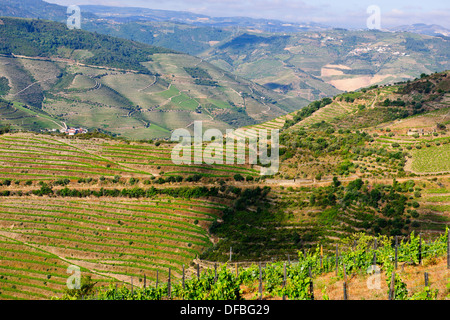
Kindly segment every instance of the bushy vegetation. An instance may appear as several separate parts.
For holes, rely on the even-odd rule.
[[[0,31],[0,36],[1,42],[0,49],[0,53],[9,55],[14,54],[19,55],[48,57],[53,56],[58,56],[62,47],[71,50],[87,50],[91,52],[93,56],[80,60],[87,64],[108,66],[117,68],[130,69],[145,73],[150,73],[147,69],[139,63],[151,60],[151,55],[157,53],[166,53],[173,52],[172,50],[155,47],[130,41],[76,29],[68,31],[67,26],[61,23],[52,22],[41,20],[32,20],[9,18],[3,18],[4,24]]]
[[[208,72],[205,69],[197,67],[184,67],[184,69],[192,78],[199,79],[212,79]]]
[[[294,115],[292,120],[288,119],[285,123],[283,128],[285,129],[290,127],[304,119],[308,117],[321,108],[322,108],[332,103],[332,99],[330,98],[323,98],[323,99],[319,101],[315,101],[311,103],[307,106],[301,109],[296,113]]]
[[[0,96],[2,95],[6,95],[9,91],[11,89],[9,85],[9,80],[7,78],[2,76],[1,78],[0,76]]]

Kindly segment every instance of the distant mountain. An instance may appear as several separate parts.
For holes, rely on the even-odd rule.
[[[0,16],[20,17],[25,18],[35,18],[51,20],[61,22],[65,21],[67,18],[67,7],[49,3],[41,0],[0,0]],[[84,18],[90,18],[88,19],[96,18],[94,14],[87,12],[83,13]]]
[[[411,80],[421,75],[450,69],[450,42],[442,38],[404,32],[399,33],[375,31],[362,31],[335,29],[326,31],[289,34],[284,35],[276,34],[246,33],[211,48],[199,56],[217,66],[289,96],[301,96],[311,101],[325,96],[329,97],[343,91],[352,91],[368,86]]]
[[[395,28],[386,32],[359,30],[334,29],[314,23],[308,24],[290,23],[274,20],[239,17],[220,18],[187,12],[128,7],[82,5],[82,29],[170,49],[201,57],[215,65],[232,73],[263,85],[266,89],[285,94],[294,99],[301,98],[311,101],[327,96],[333,96],[343,91],[354,90],[366,86],[402,81],[414,78],[421,74],[449,69],[449,47],[445,36],[449,31],[437,25],[418,24]],[[0,3],[0,11],[5,15],[44,18],[62,22],[66,19],[66,7],[50,4],[40,0],[5,0]]]
[[[450,36],[450,30],[443,27],[435,24],[429,25],[421,23],[420,24],[406,25],[390,28],[389,30],[397,32],[409,32],[427,35],[433,36],[437,36],[442,35],[448,37]]]
[[[205,15],[181,11],[159,10],[145,8],[131,7],[120,7],[89,5],[83,5],[79,7],[84,11],[93,13],[97,16],[106,19],[122,22],[151,21],[168,21],[193,25],[198,26],[205,26],[219,28],[240,28],[257,30],[267,32],[284,32],[289,33],[293,32],[326,30],[330,27],[317,23],[312,22],[306,23],[296,23],[270,19],[258,19],[246,17],[212,17]]]

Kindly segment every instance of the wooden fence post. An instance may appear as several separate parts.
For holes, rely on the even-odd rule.
[[[156,275],[156,290],[158,288],[159,276],[159,270],[155,271],[157,272]]]
[[[429,285],[429,274],[426,272],[424,273],[425,287],[428,287]],[[427,293],[427,297],[429,297],[429,293]]]
[[[283,290],[286,286],[287,277],[286,272],[286,261],[284,264],[284,270],[283,285]],[[284,292],[283,291],[283,295],[282,299],[285,300],[286,300],[286,297]]]
[[[184,291],[185,288],[185,266],[183,263],[182,270],[182,287]]]
[[[214,281],[215,283],[217,280],[217,265],[218,264],[214,263],[215,274]]]
[[[146,276],[144,273],[144,291],[146,288]]]
[[[450,269],[450,230],[446,231],[448,232],[447,243],[447,269]]]
[[[259,300],[262,300],[262,277],[261,262],[259,262],[259,293],[260,295]]]
[[[197,277],[199,280],[200,276],[200,266],[201,265],[197,264]]]
[[[311,266],[309,266],[309,270],[310,284],[309,288],[310,292],[311,299],[314,300],[314,293],[313,280]]]
[[[236,277],[240,276],[239,275],[238,270],[238,265],[236,261],[235,265]]]
[[[397,269],[398,265],[398,236],[395,236],[395,269]]]
[[[419,236],[419,258],[418,256],[419,261],[419,265],[423,264],[422,263],[422,237],[420,233]]]
[[[131,294],[133,297],[133,278],[131,275]]]
[[[171,268],[169,268],[168,281],[168,296],[170,300],[171,297]]]
[[[374,246],[374,254],[373,261],[373,265],[376,265],[377,263],[377,257],[376,253],[377,247],[377,240],[375,237]]]
[[[320,249],[320,269],[324,268],[323,267],[323,247],[321,244]]]
[[[338,265],[339,261],[338,250],[338,244],[336,244],[336,258],[335,256],[336,264],[336,277],[338,274]]]
[[[395,298],[395,271],[392,271],[392,275],[391,280],[389,291],[389,300],[394,300]]]
[[[344,300],[348,300],[347,287],[347,283],[345,282],[343,282],[343,298]]]
[[[344,279],[343,286],[343,298],[344,300],[348,300],[347,283],[347,278],[345,264],[343,266]]]

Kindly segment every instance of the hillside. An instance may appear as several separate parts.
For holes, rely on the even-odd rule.
[[[336,29],[317,32],[307,32],[292,34],[243,33],[206,51],[201,57],[231,72],[248,78],[260,84],[291,96],[301,96],[311,101],[335,95],[343,91],[351,91],[372,85],[392,83],[414,79],[422,73],[449,70],[449,41],[444,38],[408,33],[400,33],[373,31],[357,31]]]
[[[0,280],[0,299],[44,299],[54,295],[62,296],[65,270],[68,264],[77,265],[101,285],[122,281],[142,287],[144,274],[150,283],[167,280],[169,267],[175,280],[180,280],[184,266],[189,277],[196,274],[195,266],[228,261],[231,253],[233,262],[288,261],[321,245],[325,253],[332,254],[336,244],[356,234],[408,237],[412,233],[420,235],[426,245],[444,233],[450,222],[450,181],[448,163],[448,120],[449,72],[421,76],[418,80],[392,86],[372,87],[315,102],[300,111],[248,128],[282,128],[280,173],[271,177],[260,176],[258,165],[176,165],[171,160],[172,143],[161,141],[129,141],[95,133],[70,137],[63,135],[0,131],[0,198],[0,236],[4,244],[0,268],[5,274]],[[332,284],[342,280],[325,273],[314,277],[318,289],[332,298],[339,294]],[[355,273],[350,281],[351,298],[358,296],[358,277]],[[241,289],[248,299],[256,293],[251,282]],[[408,278],[408,286],[418,286]],[[265,292],[274,299],[277,293]]]
[[[247,231],[243,235],[239,227],[254,220],[250,216],[233,220],[233,214],[228,225],[223,225],[217,230],[222,236],[229,235],[228,239],[222,243],[222,252],[227,247],[239,248],[247,236],[258,237],[268,246],[268,239],[273,237],[269,228],[277,220],[277,233],[294,229],[300,231],[287,238],[299,246],[308,246],[316,242],[327,243],[350,233],[361,232],[376,234],[399,235],[418,228],[423,232],[431,234],[441,232],[449,222],[449,169],[448,165],[450,136],[448,130],[449,118],[449,72],[427,75],[415,81],[392,86],[368,88],[315,102],[301,110],[268,122],[246,128],[282,129],[280,137],[280,171],[274,176],[265,180],[266,185],[271,186],[270,201],[274,206],[272,214],[258,222],[266,232]]]
[[[197,58],[162,48],[80,30],[68,30],[65,25],[41,20],[2,18],[3,23],[0,27],[0,37],[3,41],[0,50],[0,76],[6,81],[4,99],[15,103],[8,114],[24,108],[53,120],[53,125],[41,125],[40,129],[59,129],[64,126],[86,127],[91,130],[96,129],[134,139],[167,138],[174,129],[188,127],[196,120],[203,120],[205,128],[212,127],[222,129],[242,126],[267,120],[297,109],[306,104],[306,100],[298,98],[283,102],[279,95],[263,87],[233,75]],[[20,118],[15,116],[12,125],[20,129]],[[8,124],[10,117],[5,114],[1,123]],[[40,127],[36,122],[32,128]]]

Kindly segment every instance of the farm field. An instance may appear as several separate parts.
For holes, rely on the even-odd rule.
[[[156,281],[156,271],[160,270],[159,275],[163,280],[169,267],[173,270],[174,274],[179,274],[183,265],[187,266],[200,250],[211,245],[205,229],[223,206],[200,200],[182,200],[169,197],[159,197],[149,200],[122,200],[102,198],[94,201],[65,198],[60,198],[10,197],[1,201],[0,208],[0,239],[6,239],[3,246],[0,268],[8,271],[8,279],[0,282],[0,298],[21,297],[25,295],[24,290],[15,291],[12,287],[15,278],[20,277],[28,264],[43,264],[35,273],[45,275],[44,266],[50,266],[47,270],[52,276],[51,286],[47,291],[54,290],[53,294],[61,292],[65,285],[62,279],[68,264],[79,266],[99,279],[128,281],[131,276],[141,281],[144,275],[151,281]],[[24,277],[20,283],[22,287],[32,286],[38,279]],[[19,250],[21,246],[32,249],[22,255]],[[49,298],[48,293],[39,293],[35,298]],[[33,260],[33,251],[39,259],[49,257],[42,262]],[[12,252],[19,253],[14,260]],[[34,297],[32,289],[28,298]],[[45,287],[35,287],[45,291]]]
[[[132,276],[138,286],[145,278],[150,282],[166,279],[169,267],[174,277],[179,277],[183,266],[189,267],[192,260],[212,245],[214,240],[207,231],[209,227],[219,216],[228,203],[226,198],[214,199],[187,198],[156,194],[150,198],[140,199],[119,196],[123,187],[132,190],[150,184],[157,187],[174,187],[173,182],[186,179],[186,183],[180,183],[176,186],[193,186],[188,177],[196,176],[194,183],[198,186],[198,180],[217,178],[228,180],[238,173],[244,176],[259,176],[259,171],[248,166],[232,165],[174,165],[171,160],[171,151],[174,144],[162,142],[156,143],[135,143],[106,139],[81,139],[29,133],[17,133],[0,135],[0,188],[3,196],[0,202],[0,239],[4,245],[0,254],[0,268],[3,276],[0,280],[0,299],[46,299],[64,292],[67,266],[72,265],[80,267],[83,275],[90,275],[95,282],[106,285],[115,281],[129,282]],[[70,197],[65,190],[74,190],[96,192],[106,189],[116,193],[115,197],[102,196]],[[43,190],[48,186],[53,189],[51,196],[37,196],[35,190]],[[36,274],[27,274],[27,268],[34,268]]]
[[[446,144],[441,146],[433,146],[413,151],[412,169],[416,172],[420,173],[439,172],[450,172],[450,144]]]
[[[6,231],[0,231],[0,293],[0,299],[17,300],[37,300],[60,296],[66,287],[67,275],[68,267],[73,264],[64,258],[62,258],[51,252],[44,250],[33,244],[23,242],[14,238],[17,234]],[[104,276],[91,272],[85,268],[80,268],[80,271],[86,276],[90,276],[99,285],[109,285],[113,279],[112,277]]]
[[[172,148],[176,145],[164,142],[158,145],[146,143],[128,143],[112,140],[97,141],[78,139],[66,139],[53,136],[30,134],[7,134],[0,137],[0,165],[1,169],[0,178],[13,180],[23,185],[29,179],[40,181],[60,179],[68,179],[75,182],[79,179],[88,178],[98,180],[102,177],[111,179],[117,176],[124,179],[135,178],[142,181],[161,176],[168,176],[179,175],[185,177],[194,174],[205,176],[228,178],[238,173],[246,175],[257,176],[260,171],[247,165],[233,165],[221,164],[205,165],[173,164],[171,157]]]

